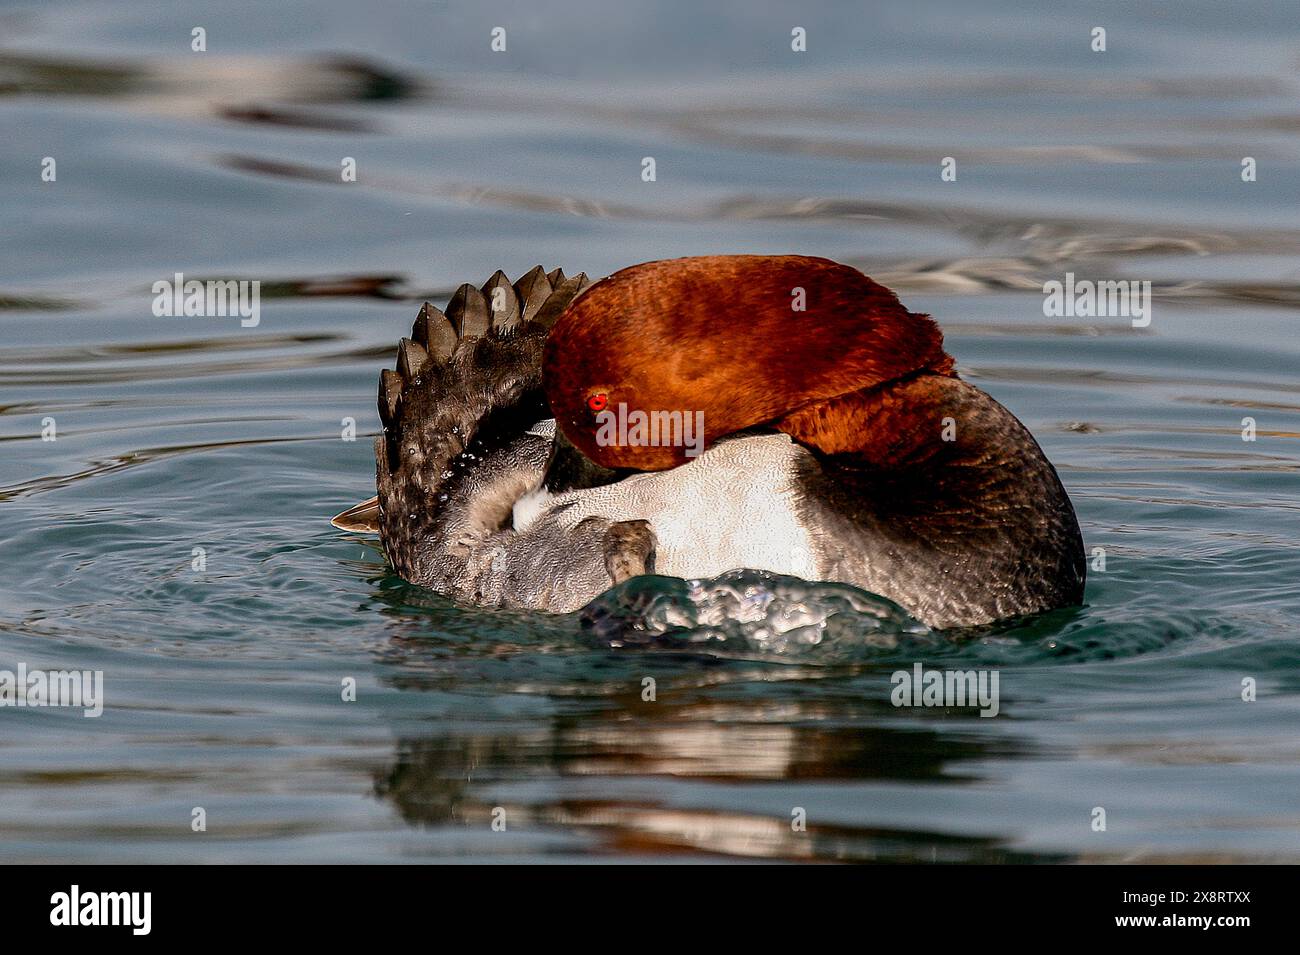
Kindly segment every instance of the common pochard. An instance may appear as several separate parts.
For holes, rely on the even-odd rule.
[[[740,567],[851,584],[894,601],[932,628],[973,626],[1081,602],[1086,574],[1076,513],[1055,471],[1028,430],[1002,404],[958,377],[934,320],[905,310],[894,293],[850,267],[820,257],[743,255],[688,258],[635,265],[596,282],[536,268],[512,285],[500,271],[481,288],[461,286],[444,313],[426,304],[399,350],[396,371],[382,372],[378,405],[385,432],[376,442],[378,496],[337,516],[340,528],[378,531],[389,562],[403,578],[473,604],[567,612],[581,607],[614,584],[645,572],[700,579]]]

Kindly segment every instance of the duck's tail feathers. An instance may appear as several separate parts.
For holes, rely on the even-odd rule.
[[[378,496],[376,495],[345,510],[331,519],[331,524],[338,529],[346,531],[376,533],[379,528],[379,509]]]

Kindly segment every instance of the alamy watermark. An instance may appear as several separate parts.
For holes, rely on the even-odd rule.
[[[68,892],[56,892],[51,897],[50,925],[58,927],[94,926],[115,926],[130,927],[134,936],[145,936],[151,933],[151,911],[152,893],[147,891],[100,892],[82,891],[79,885],[73,884]]]
[[[1044,315],[1050,317],[1129,317],[1134,328],[1145,328],[1151,324],[1151,282],[1132,280],[1076,280],[1074,272],[1066,272],[1065,281],[1050,280],[1043,285],[1044,300],[1043,307]]]
[[[83,708],[85,718],[99,717],[103,711],[103,671],[29,670],[26,663],[19,663],[16,671],[0,669],[0,707],[66,707]]]
[[[152,311],[156,317],[228,317],[239,316],[241,326],[247,328],[257,327],[260,323],[260,280],[185,280],[182,273],[175,273],[174,280],[159,280],[151,286],[154,296]]]
[[[927,670],[918,661],[911,670],[897,670],[891,676],[891,683],[895,685],[891,693],[891,703],[896,707],[931,707],[954,708],[979,707],[981,717],[995,717],[999,711],[999,670]]]
[[[625,403],[619,402],[616,411],[604,408],[598,411],[595,420],[599,426],[595,438],[599,446],[683,447],[687,458],[697,457],[702,451],[704,443],[704,411],[645,411],[638,409],[629,411]]]

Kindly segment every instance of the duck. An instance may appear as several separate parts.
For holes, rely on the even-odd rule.
[[[932,317],[906,310],[895,293],[849,265],[805,255],[712,255],[644,262],[595,281],[537,267],[513,283],[499,270],[482,286],[462,285],[443,312],[425,302],[392,370],[381,372],[378,405],[383,431],[375,440],[377,494],[333,518],[340,529],[378,533],[389,565],[404,579],[471,605],[569,613],[632,577],[650,574],[701,580],[741,568],[852,586],[886,598],[934,630],[975,627],[1082,603],[1086,572],[1082,537],[1072,503],[1055,469],[1027,428],[993,397],[961,378]]]

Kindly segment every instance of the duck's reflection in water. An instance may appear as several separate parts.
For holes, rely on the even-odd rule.
[[[871,783],[962,782],[961,764],[979,758],[1011,755],[1005,741],[989,743],[923,729],[887,729],[860,722],[876,705],[827,705],[786,700],[774,703],[701,701],[695,694],[690,701],[619,705],[556,717],[529,728],[447,727],[441,734],[400,739],[392,764],[376,775],[375,792],[392,803],[409,824],[425,827],[463,826],[488,834],[495,817],[504,818],[509,828],[582,835],[598,853],[640,856],[706,855],[769,860],[992,862],[1054,861],[1008,849],[1001,840],[873,824]],[[898,800],[887,784],[881,798]],[[490,838],[479,842],[490,853]]]

